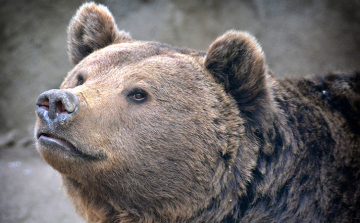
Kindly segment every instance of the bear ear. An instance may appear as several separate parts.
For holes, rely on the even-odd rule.
[[[261,48],[254,37],[245,32],[229,31],[212,43],[206,55],[204,64],[207,70],[224,85],[226,91],[232,95],[235,99],[241,112],[248,120],[253,125],[261,125],[268,120],[272,99],[266,82],[267,70],[265,63],[265,58]]]
[[[70,23],[68,30],[68,52],[70,60],[75,65],[81,61],[85,57],[96,50],[103,48],[114,43],[126,42],[132,40],[129,34],[123,31],[119,31],[116,25],[113,17],[107,7],[93,3],[85,3],[80,7]]]

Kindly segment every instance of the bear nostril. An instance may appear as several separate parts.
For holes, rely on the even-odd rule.
[[[37,105],[42,108],[46,110],[49,110],[49,104],[50,106],[49,100],[45,100],[47,101],[38,102]]]
[[[71,113],[69,112],[65,109],[64,103],[63,105],[62,101],[58,101],[56,104],[55,112],[58,113]]]

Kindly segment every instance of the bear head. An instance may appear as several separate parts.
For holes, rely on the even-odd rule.
[[[35,134],[38,150],[49,165],[61,173],[67,192],[73,200],[79,212],[90,222],[107,221],[162,221],[166,222],[198,220],[203,221],[217,221],[227,216],[245,193],[247,184],[251,181],[253,169],[256,165],[259,146],[254,132],[261,131],[272,118],[273,105],[269,83],[269,76],[263,53],[255,38],[246,32],[229,31],[212,43],[207,52],[202,52],[175,47],[160,43],[134,40],[125,31],[119,31],[110,12],[102,5],[87,3],[82,6],[72,20],[68,31],[69,57],[75,67],[70,71],[58,90],[51,90],[39,95]]]

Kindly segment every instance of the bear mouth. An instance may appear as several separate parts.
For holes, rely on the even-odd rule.
[[[73,144],[68,141],[64,139],[51,134],[43,133],[39,133],[37,137],[39,141],[43,143],[52,147],[55,145],[55,146],[59,147],[63,150],[67,152],[69,152],[75,155],[82,157],[90,157],[76,148]]]

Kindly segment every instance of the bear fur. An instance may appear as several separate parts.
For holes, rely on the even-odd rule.
[[[118,29],[111,14],[105,6],[87,3],[78,10],[69,27],[69,56],[74,66],[58,90],[52,90],[39,96],[35,134],[38,150],[48,164],[61,173],[64,185],[78,212],[89,222],[360,222],[360,73],[344,74],[331,73],[325,76],[296,79],[276,79],[266,64],[263,52],[255,38],[246,32],[229,31],[212,43],[207,52],[179,48],[156,42],[136,41],[127,33]]]

